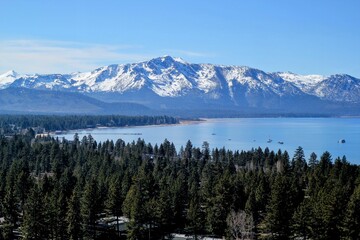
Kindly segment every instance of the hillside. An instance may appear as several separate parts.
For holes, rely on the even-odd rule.
[[[48,93],[57,94],[58,102],[54,101],[53,105],[56,110],[66,112],[66,104],[70,102],[71,98],[61,102],[60,98],[66,96],[59,94],[72,93],[81,94],[83,103],[80,111],[93,112],[99,111],[112,112],[114,107],[114,102],[139,104],[155,111],[170,112],[192,111],[201,112],[205,115],[209,112],[214,112],[220,114],[224,112],[259,114],[279,114],[283,113],[306,114],[325,114],[338,115],[359,113],[360,93],[360,79],[344,74],[339,74],[330,76],[312,75],[301,75],[288,72],[279,72],[269,73],[253,68],[242,66],[228,66],[208,64],[194,64],[188,63],[181,59],[165,56],[138,63],[103,66],[90,72],[65,74],[48,74],[20,75],[13,71],[0,75],[0,89],[20,88],[41,90]],[[3,109],[21,108],[21,102],[12,100],[13,95],[7,102],[3,100]],[[84,95],[97,99],[103,103],[96,102],[89,98],[84,102]],[[30,98],[26,102],[34,106],[39,103]],[[130,107],[136,111],[141,110],[141,106],[135,105]],[[63,105],[59,110],[57,104]]]

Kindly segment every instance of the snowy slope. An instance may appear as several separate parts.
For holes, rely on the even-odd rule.
[[[304,92],[308,94],[316,96],[322,99],[338,102],[347,102],[360,103],[360,80],[351,76],[344,74],[330,75],[332,76],[327,77],[320,75],[300,75],[292,73],[286,72],[288,73],[277,73],[277,75],[281,77],[285,80],[295,84],[299,88]]]
[[[0,75],[0,89],[4,89],[6,88],[16,80],[19,76],[15,71],[12,70]]]
[[[301,75],[289,72],[283,72],[281,73],[277,73],[277,75],[285,80],[294,84],[303,91],[307,93],[308,93],[312,92],[312,89],[318,84],[323,81],[326,77],[325,77],[321,75]]]
[[[312,88],[313,94],[323,99],[339,102],[347,102],[360,103],[360,79],[355,78],[351,76],[344,74],[336,74],[338,75],[333,75],[325,79]]]
[[[96,93],[107,94],[134,94],[145,91],[161,98],[189,98],[189,96],[216,101],[229,101],[234,105],[249,104],[255,107],[269,103],[275,104],[286,98],[303,98],[307,96],[316,97],[320,99],[341,102],[351,102],[356,103],[360,102],[359,79],[346,75],[337,75],[326,77],[319,75],[300,75],[288,72],[266,73],[260,70],[248,67],[236,66],[227,66],[207,64],[191,64],[179,58],[173,58],[169,56],[165,56],[138,63],[113,65],[101,67],[90,72],[66,74],[30,75],[20,76],[13,71],[0,75],[0,90],[11,86],[35,89],[68,91],[92,94]]]
[[[199,67],[199,65],[191,65],[178,58],[174,59],[169,56],[158,58],[145,62],[132,64],[118,65],[112,65],[100,68],[88,73],[79,73],[73,74],[71,78],[75,81],[74,86],[83,91],[94,92],[117,92],[122,93],[128,91],[138,90],[145,87],[151,90],[158,95],[162,97],[175,97],[183,95],[190,90],[196,88],[207,93],[218,86],[216,79],[211,79],[215,74],[214,67],[206,65]]]
[[[34,89],[49,90],[62,90],[71,89],[73,88],[71,79],[68,75],[56,74],[52,74],[42,75],[36,74],[34,75],[27,75],[21,76],[14,81],[10,86],[15,87],[21,87]]]

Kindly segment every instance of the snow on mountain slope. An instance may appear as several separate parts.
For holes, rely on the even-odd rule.
[[[316,95],[323,99],[340,102],[347,102],[360,103],[360,79],[355,78],[351,76],[344,74],[336,74],[338,75],[333,75],[325,79],[314,87],[312,90],[314,93]]]
[[[303,93],[292,84],[277,76],[273,76],[272,74],[268,74],[260,70],[255,69],[247,67],[224,67],[224,77],[230,81],[234,81],[240,83],[240,84],[249,86],[248,91],[255,89],[270,92],[279,96],[282,96],[286,94],[299,94]],[[231,82],[230,85],[234,85],[234,82]]]
[[[103,66],[90,72],[66,74],[30,75],[20,76],[13,71],[0,75],[0,89],[12,86],[48,90],[53,90],[92,93],[114,93],[118,94],[133,93],[143,90],[161,97],[169,97],[173,98],[189,96],[196,96],[202,99],[210,99],[214,100],[229,99],[236,104],[240,101],[256,101],[260,97],[264,103],[268,99],[291,97],[312,95],[322,99],[341,102],[360,102],[359,84],[360,80],[347,75],[337,75],[326,77],[319,75],[300,75],[288,72],[268,73],[253,68],[240,66],[227,66],[207,64],[191,64],[179,58],[173,58],[169,56],[165,56],[138,63]]]
[[[279,76],[285,80],[294,84],[303,91],[307,93],[310,93],[314,87],[326,78],[327,77],[325,77],[321,75],[301,75],[289,72],[283,72],[281,73],[275,73]]]
[[[207,64],[203,64],[201,65],[197,65],[193,66],[194,70],[196,70],[197,76],[197,82],[199,89],[200,89],[205,92],[203,93],[208,93],[213,90],[219,87],[221,88],[221,85],[219,80],[217,79],[215,66],[213,65]]]
[[[83,73],[78,73],[72,74],[71,79],[74,81],[73,86],[77,88],[78,90],[88,92],[95,92],[99,91],[112,92],[118,92],[122,93],[128,90],[133,89],[139,89],[143,86],[144,82],[142,79],[137,79],[131,71],[128,71],[129,67],[128,65],[112,65],[108,66],[102,67],[91,72]]]
[[[69,89],[69,90],[73,88],[71,79],[70,79],[69,75],[55,74],[50,74],[42,75],[37,74],[33,75],[25,75],[18,78],[10,85],[13,87],[20,87],[37,89],[46,90],[65,90]]]
[[[164,97],[173,97],[182,95],[188,91],[194,88],[194,83],[192,79],[195,73],[190,69],[189,69],[187,64],[182,61],[179,62],[169,56],[164,56],[164,57],[152,59],[151,61],[141,63],[134,68],[140,72],[143,78],[147,80],[148,86],[150,83],[150,87],[157,95]]]
[[[334,75],[327,77],[320,75],[300,75],[292,73],[286,72],[288,73],[275,73],[279,76],[285,80],[295,84],[298,87],[304,92],[308,94],[316,96],[322,99],[327,100],[338,102],[351,102],[356,103],[360,102],[360,80],[351,76],[344,74],[340,74]]]
[[[12,70],[0,75],[0,89],[4,89],[6,88],[16,80],[19,76],[15,71]]]
[[[207,78],[215,75],[213,67],[207,66],[203,69],[196,66],[196,71],[192,66],[181,59],[174,59],[168,56],[159,58],[156,58],[146,62],[132,64],[118,65],[112,65],[100,68],[90,73],[81,73],[73,74],[71,79],[75,81],[74,86],[85,91],[101,91],[118,92],[122,93],[129,90],[138,90],[144,87],[150,89],[158,95],[164,97],[174,97],[183,95],[191,89],[198,88],[207,94],[212,89],[216,88],[217,82]]]

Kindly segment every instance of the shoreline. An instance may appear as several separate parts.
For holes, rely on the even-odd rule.
[[[345,126],[349,124],[354,127],[358,127],[360,123],[358,118],[353,119],[339,118],[309,118],[305,119],[293,118],[271,118],[267,119],[261,118],[254,119],[242,118],[233,119],[235,118],[220,119],[208,118],[210,119],[182,120],[175,124],[166,124],[137,126],[115,127],[102,127],[65,131],[57,135],[51,135],[51,137],[57,137],[72,140],[73,134],[78,133],[80,137],[92,135],[99,143],[111,139],[113,140],[122,139],[128,143],[139,138],[144,140],[152,144],[160,144],[166,139],[175,144],[177,149],[185,144],[187,140],[191,140],[194,146],[201,147],[202,142],[207,141],[211,146],[220,148],[225,146],[235,150],[256,148],[257,147],[273,149],[280,149],[292,152],[299,146],[306,148],[309,152],[315,152],[319,155],[331,148],[333,156],[340,157],[344,155],[349,158],[360,159],[356,154],[353,146],[359,142],[351,129]],[[309,138],[317,137],[316,141],[309,145]],[[293,138],[292,131],[301,137],[301,139]],[[339,144],[339,139],[345,139],[347,144]],[[298,131],[303,128],[307,131]],[[266,142],[270,139],[274,140],[271,142]],[[322,136],[329,136],[325,138]]]
[[[61,131],[61,133],[57,133],[53,131],[46,134],[49,134],[51,136],[56,136],[65,134],[70,133],[72,132],[77,133],[76,131],[92,131],[98,129],[111,129],[124,128],[122,129],[131,128],[150,127],[158,127],[175,126],[179,126],[195,124],[199,124],[207,121],[207,119],[201,119],[197,120],[180,120],[179,123],[171,124],[156,124],[144,125],[124,126],[115,126],[109,127],[105,126],[101,126],[93,128],[74,129]]]
[[[155,127],[178,126],[183,126],[188,125],[199,124],[207,122],[217,122],[228,119],[251,119],[249,118],[258,119],[266,119],[264,118],[273,119],[281,118],[283,119],[287,118],[292,119],[296,119],[301,118],[306,119],[306,118],[310,119],[327,118],[350,119],[359,119],[360,117],[360,116],[338,116],[330,117],[326,116],[318,117],[283,117],[279,116],[281,117],[239,117],[205,118],[201,118],[194,120],[179,120],[179,123],[169,124],[155,124],[145,125],[123,126],[113,126],[109,127],[105,126],[101,126],[92,128],[84,128],[78,129],[64,130],[60,132],[62,133],[56,133],[55,131],[47,132],[50,136],[55,136],[73,132],[75,133],[78,131],[92,131],[98,129],[109,129],[124,128],[122,129],[131,128],[140,128]]]

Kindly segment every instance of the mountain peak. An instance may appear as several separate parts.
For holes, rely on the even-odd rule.
[[[0,77],[12,77],[16,78],[18,75],[18,73],[13,70],[10,70],[6,72],[5,73],[0,75]]]
[[[160,97],[169,97],[174,98],[188,96],[192,97],[196,96],[206,101],[214,101],[220,99],[231,99],[232,104],[249,104],[252,108],[267,101],[258,96],[272,96],[274,102],[278,101],[278,97],[306,95],[332,101],[360,102],[360,92],[355,91],[360,88],[360,80],[345,74],[340,74],[329,77],[318,75],[301,75],[290,72],[267,73],[261,70],[243,66],[228,66],[208,64],[194,64],[185,62],[182,58],[166,55],[137,63],[108,65],[89,72],[68,74],[28,75],[20,76],[13,70],[0,75],[0,89],[12,86],[51,90],[57,90],[104,94],[109,93],[122,95],[126,96],[140,92]],[[333,96],[334,88],[339,89],[335,99]]]
[[[177,62],[184,63],[182,64],[187,64],[187,62],[181,58],[179,57],[174,57],[173,59]]]
[[[154,61],[165,62],[173,62],[175,61],[173,57],[169,55],[165,55],[163,56],[151,59],[150,61]]]
[[[179,57],[173,57],[169,55],[165,55],[160,57],[154,58],[148,61],[149,62],[156,63],[162,65],[166,65],[168,66],[176,63],[187,64],[187,62],[181,58]]]
[[[173,57],[169,55],[166,54],[160,57],[157,58],[166,59],[173,59]]]
[[[7,87],[15,81],[19,76],[14,70],[11,70],[5,73],[0,75],[0,89],[6,88]]]
[[[335,75],[331,75],[329,78],[341,79],[346,78],[355,78],[347,74],[333,74]]]

